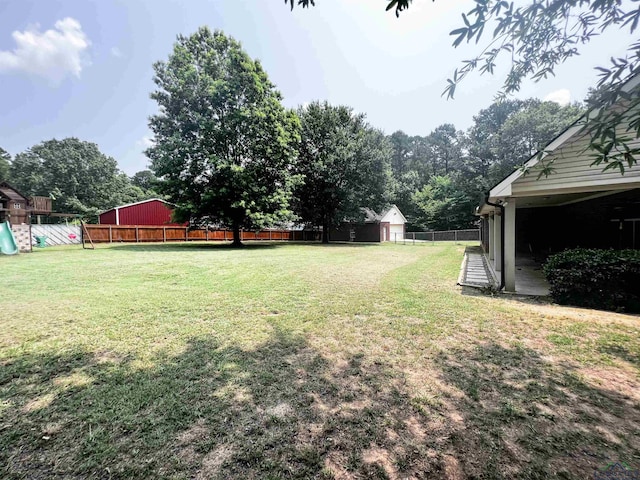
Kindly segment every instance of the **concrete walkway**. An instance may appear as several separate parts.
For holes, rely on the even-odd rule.
[[[458,285],[480,288],[486,288],[497,285],[486,263],[481,247],[474,246],[472,247],[466,247],[463,261],[458,281]]]
[[[495,270],[489,265],[486,257],[480,247],[475,246],[466,248],[458,281],[458,285],[479,288],[498,287],[501,273],[500,270]],[[549,287],[539,265],[529,258],[523,257],[516,260],[516,292],[504,292],[518,295],[531,296],[549,296]]]
[[[516,280],[516,292],[505,292],[508,293],[514,293],[518,295],[533,296],[549,296],[549,286],[540,267],[531,265],[519,265],[516,262],[515,282]],[[500,277],[500,270],[496,270],[496,276]]]

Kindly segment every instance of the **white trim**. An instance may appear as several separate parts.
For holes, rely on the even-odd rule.
[[[115,217],[116,225],[120,225],[119,220],[119,208],[115,208]]]
[[[613,191],[601,192],[578,199],[576,199],[561,203],[555,206],[564,206],[594,199],[612,195],[614,194],[621,193],[627,191],[634,190],[632,189],[628,189],[626,190],[619,190]]]
[[[382,214],[380,216],[380,221],[383,221],[384,217],[388,214],[393,210],[395,209],[399,214],[404,222],[404,223],[408,223],[406,218],[400,210],[395,204],[392,204],[390,208]]]
[[[490,198],[497,197],[510,196],[512,192],[511,186],[514,182],[525,174],[524,168],[530,169],[539,163],[539,160],[543,159],[560,147],[583,129],[584,125],[579,123],[584,117],[583,116],[561,134],[553,141],[547,145],[539,158],[537,153],[524,163],[523,167],[516,170],[506,178],[495,186],[490,191]]]

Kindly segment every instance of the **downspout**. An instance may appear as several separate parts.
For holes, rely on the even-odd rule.
[[[494,203],[489,202],[489,192],[487,192],[485,198],[485,203],[490,206],[499,208],[500,210],[501,220],[500,224],[501,248],[500,254],[501,264],[501,270],[499,290],[502,290],[505,286],[505,266],[504,262],[505,258],[505,231],[504,210],[504,206],[500,204]]]

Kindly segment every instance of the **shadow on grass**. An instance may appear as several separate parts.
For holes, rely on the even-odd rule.
[[[156,243],[116,243],[108,244],[112,248],[120,250],[159,252],[184,251],[217,251],[266,249],[272,249],[284,246],[285,242],[247,242],[243,243],[242,247],[235,247],[229,242],[206,242],[195,241],[191,242],[178,242]]]
[[[568,368],[550,367],[535,351],[489,345],[451,352],[433,359],[434,375],[442,390],[435,398],[411,397],[402,373],[361,353],[343,361],[328,359],[301,338],[277,331],[268,341],[252,351],[219,345],[211,338],[193,339],[181,355],[158,358],[153,367],[139,366],[134,358],[119,357],[109,352],[73,352],[56,355],[23,354],[3,363],[0,377],[0,471],[2,478],[472,478],[549,478],[561,473],[568,478],[584,478],[609,459],[628,461],[638,450],[637,440],[627,431],[639,425],[638,411],[624,398],[605,387],[598,389],[583,382]]]
[[[327,244],[323,244],[319,242],[304,241],[244,241],[241,247],[235,247],[229,242],[215,242],[192,241],[188,242],[146,243],[123,243],[101,244],[99,245],[108,245],[112,248],[120,250],[159,252],[188,251],[207,251],[252,250],[271,249],[285,247],[291,245],[301,245],[327,248],[334,247],[341,247],[358,248],[379,246],[379,243],[334,242]]]

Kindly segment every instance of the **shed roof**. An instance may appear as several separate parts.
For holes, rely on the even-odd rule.
[[[387,208],[380,214],[376,213],[373,209],[367,207],[361,208],[364,217],[363,221],[366,223],[377,223],[385,221],[385,217],[389,215],[391,212],[395,212],[400,215],[400,216],[404,223],[408,222],[398,207],[394,203],[391,206]]]
[[[158,198],[151,198],[153,199],[149,199],[141,201],[123,205],[112,208],[99,213],[99,215],[112,211],[134,206],[151,202],[158,201],[170,206],[175,207],[175,204],[170,203],[165,200]]]

